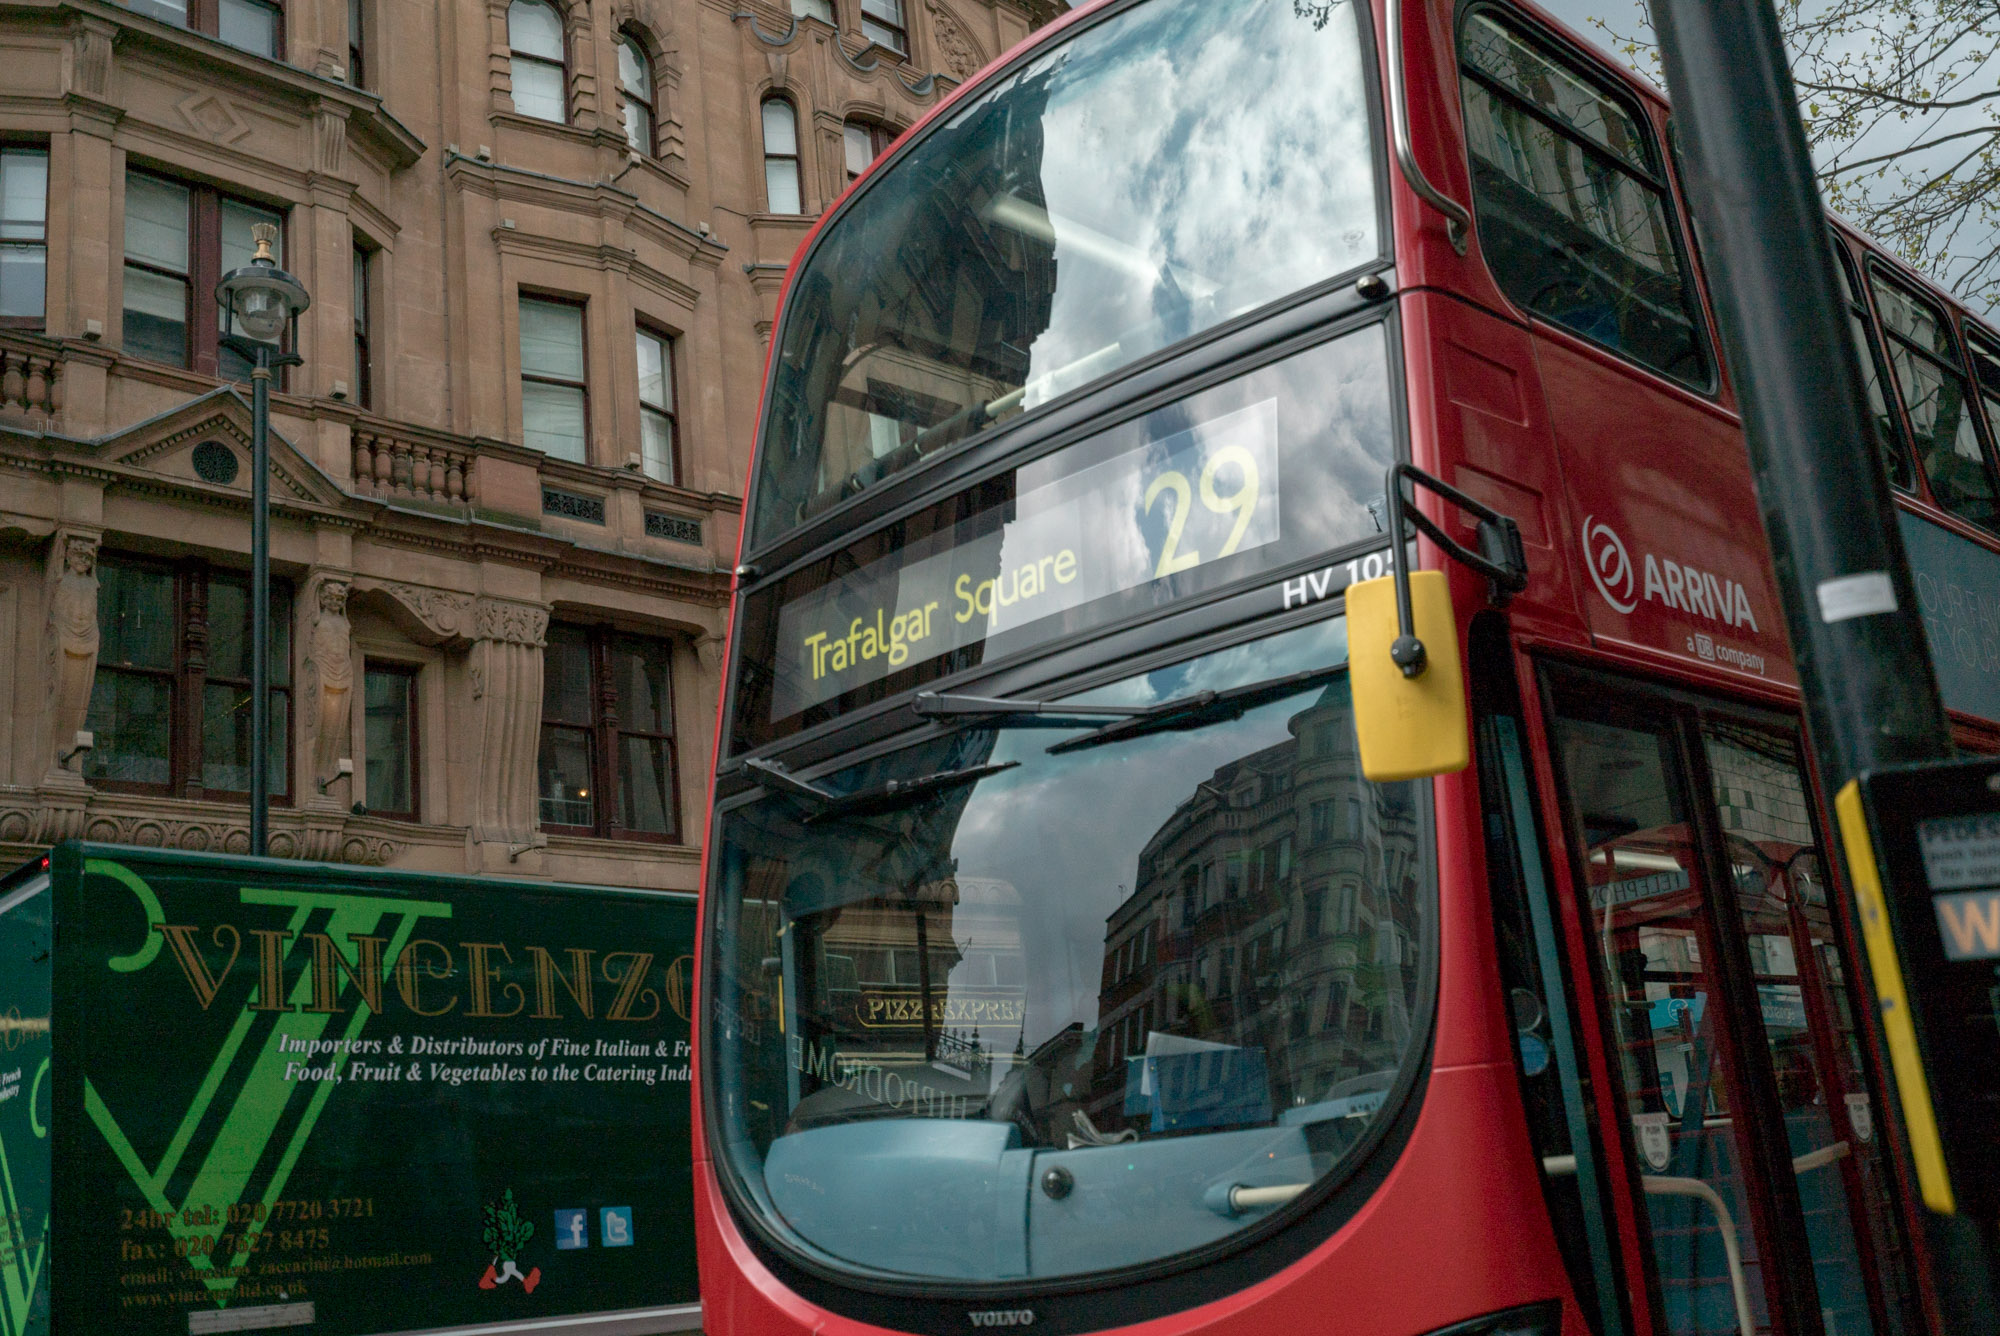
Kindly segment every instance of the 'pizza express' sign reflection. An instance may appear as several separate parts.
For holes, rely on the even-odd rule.
[[[1140,585],[1275,542],[1280,538],[1276,401],[1266,400],[1143,445],[1019,495],[1006,522],[993,528],[990,515],[971,519],[937,541],[915,544],[785,605],[778,616],[780,660],[771,718],[785,718],[901,668]]]

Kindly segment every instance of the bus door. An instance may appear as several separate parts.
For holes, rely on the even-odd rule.
[[[1647,1296],[1631,1298],[1637,1326],[1676,1336],[1900,1336],[1920,1330],[1911,1314],[1912,1287],[1857,1016],[1866,999],[1829,879],[1794,728],[1788,722],[1561,671],[1549,677],[1550,748],[1572,860],[1568,942],[1576,1009],[1608,1051],[1609,1088],[1596,1091],[1595,1114],[1612,1161],[1609,1191],[1627,1194]]]

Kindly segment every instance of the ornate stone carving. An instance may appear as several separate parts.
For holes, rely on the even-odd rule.
[[[549,615],[546,609],[534,605],[494,599],[479,599],[474,608],[474,639],[481,641],[496,641],[539,648],[545,644]]]
[[[70,767],[60,758],[74,749],[76,735],[86,723],[99,649],[97,535],[59,530],[50,554],[45,635],[51,714],[49,766],[52,778],[68,772]]]
[[[99,100],[109,100],[115,30],[92,23],[84,23],[76,29],[71,58],[72,79],[70,91]]]
[[[452,594],[435,588],[398,582],[384,582],[377,586],[400,604],[434,634],[443,639],[456,639],[470,636],[474,600],[468,596]]]
[[[251,134],[251,128],[228,100],[213,91],[204,91],[190,96],[178,103],[176,108],[190,127],[199,133],[220,143],[232,145]]]
[[[946,68],[962,82],[987,63],[977,44],[956,17],[938,0],[931,0],[928,6],[937,49]]]
[[[351,712],[353,677],[350,628],[345,608],[350,584],[344,576],[326,576],[319,581],[307,641],[304,674],[306,721],[311,744],[311,775],[318,784],[328,782],[334,774],[337,762],[351,751]]]
[[[481,639],[472,647],[470,668],[484,688],[473,704],[473,730],[477,740],[477,765],[474,783],[475,810],[472,835],[475,840],[523,844],[531,842],[535,832],[536,793],[535,778],[543,684],[543,654],[540,644],[503,639]]]
[[[316,113],[314,121],[314,170],[320,173],[339,177],[344,172],[347,142],[347,120],[344,112],[334,108],[323,108]]]

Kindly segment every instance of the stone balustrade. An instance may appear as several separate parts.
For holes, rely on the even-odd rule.
[[[466,508],[477,504],[477,456],[469,447],[421,438],[358,421],[352,432],[354,492],[381,500],[413,500]]]
[[[32,426],[41,427],[59,424],[62,407],[62,351],[59,344],[30,336],[0,336],[0,417],[25,421]]]

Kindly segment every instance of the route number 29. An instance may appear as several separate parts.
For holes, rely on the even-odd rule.
[[[1143,510],[1149,515],[1162,494],[1171,494],[1167,536],[1153,578],[1159,578],[1198,566],[1203,559],[1198,549],[1179,550],[1197,489],[1205,508],[1220,515],[1234,515],[1233,527],[1216,556],[1225,558],[1236,551],[1252,521],[1259,497],[1260,477],[1256,461],[1244,447],[1232,445],[1217,451],[1203,466],[1197,483],[1192,484],[1185,473],[1173,469],[1154,478],[1143,495]],[[1217,475],[1224,465],[1233,465],[1239,476],[1234,490],[1223,494],[1217,488]]]

